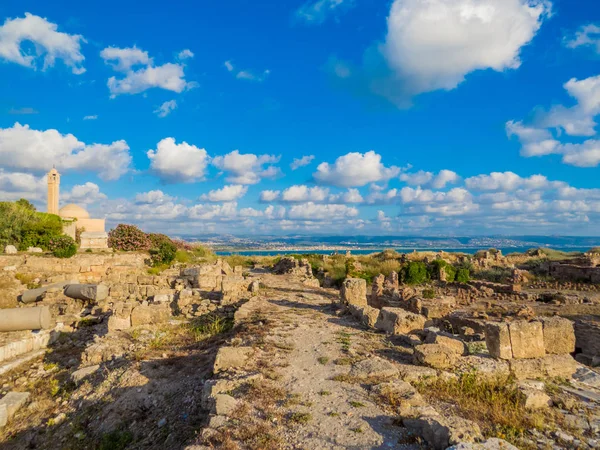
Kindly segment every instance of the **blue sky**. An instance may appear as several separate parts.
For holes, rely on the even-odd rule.
[[[600,235],[599,142],[594,119],[600,114],[600,6],[595,0],[399,0],[391,1],[337,0],[184,2],[165,9],[164,2],[57,2],[4,0],[0,12],[0,201],[26,197],[45,209],[45,173],[55,164],[62,174],[62,203],[79,203],[110,223],[137,223],[146,229],[182,234],[226,233],[243,234],[565,234]]]

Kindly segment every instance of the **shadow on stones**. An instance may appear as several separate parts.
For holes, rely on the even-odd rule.
[[[43,361],[44,366],[57,365],[60,375],[55,377],[58,381],[59,391],[55,396],[49,398],[58,404],[72,399],[79,387],[89,384],[89,394],[73,404],[68,413],[61,417],[59,408],[46,407],[37,419],[36,425],[17,432],[7,432],[4,442],[0,441],[0,449],[15,450],[29,449],[94,450],[147,449],[178,449],[193,441],[196,435],[207,422],[208,414],[201,406],[201,398],[204,381],[211,377],[215,358],[218,350],[236,331],[227,332],[170,352],[180,354],[169,358],[137,360],[134,354],[101,363],[99,369],[76,386],[70,378],[71,373],[81,364],[86,347],[94,340],[94,336],[105,336],[107,332],[107,320],[100,324],[86,327],[70,333],[62,333],[56,342],[51,345]],[[26,420],[36,413],[26,407],[14,416],[13,421]],[[35,388],[30,400],[46,402],[49,396],[42,398]],[[96,392],[102,392],[100,400],[89,399]],[[107,391],[102,391],[108,382],[114,386]],[[38,390],[49,387],[41,381]],[[121,333],[120,338],[125,338],[126,333]]]

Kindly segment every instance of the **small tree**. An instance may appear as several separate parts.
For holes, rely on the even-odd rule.
[[[456,281],[460,283],[468,283],[470,280],[470,274],[469,270],[465,268],[460,268],[456,274]]]
[[[402,273],[403,277],[403,281],[408,284],[420,284],[424,283],[429,279],[428,275],[427,266],[422,262],[416,262],[412,261],[414,262],[410,262],[403,267]]]
[[[29,201],[23,198],[20,198],[16,203],[18,206],[24,209],[34,212],[36,212],[36,209],[34,205]]]

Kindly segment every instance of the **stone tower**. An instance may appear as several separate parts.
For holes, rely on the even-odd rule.
[[[59,215],[59,195],[60,179],[60,175],[54,167],[47,175],[48,179],[48,196],[47,213]]]

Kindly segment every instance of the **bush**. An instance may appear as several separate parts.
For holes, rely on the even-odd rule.
[[[62,258],[69,258],[73,256],[77,253],[77,246],[75,241],[69,236],[58,236],[60,237],[52,238],[49,242],[49,248],[52,252],[55,257]]]
[[[424,289],[422,293],[422,297],[426,299],[433,299],[436,297],[436,293],[434,289]]]
[[[147,235],[137,227],[133,225],[119,224],[117,227],[109,232],[108,245],[115,250],[126,251],[136,251],[149,250],[151,247],[151,242]]]
[[[456,276],[455,280],[460,283],[466,283],[470,281],[470,274],[469,270],[465,268],[460,268],[456,274]]]
[[[32,205],[27,200],[21,200],[15,203],[7,202],[0,202],[0,248],[9,245],[15,245],[21,250],[25,250],[29,247],[40,247],[48,251],[48,243],[50,239],[62,235],[62,221],[59,216],[43,213],[37,213]]]
[[[165,234],[153,233],[148,233],[147,236],[150,241],[150,248],[153,249],[159,249],[162,244],[165,243],[170,243],[174,245],[176,244]]]
[[[441,270],[444,269],[446,276],[446,281],[451,282],[455,281],[456,273],[457,271],[455,267],[445,261],[445,260],[439,259],[435,260],[430,264],[428,272],[431,279],[439,279]]]
[[[429,279],[427,267],[424,263],[420,262],[416,262],[412,261],[405,265],[402,270],[402,279],[404,283],[409,284],[420,284],[424,283]]]
[[[152,261],[154,266],[170,265],[175,259],[177,253],[177,249],[175,245],[169,241],[164,241],[159,244],[158,248],[153,248],[150,252]]]

